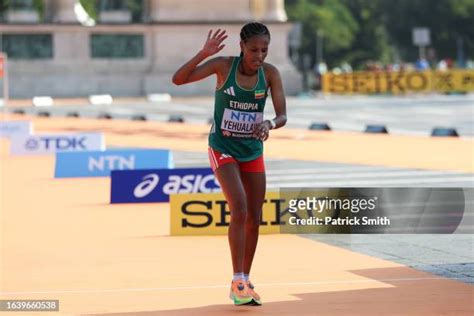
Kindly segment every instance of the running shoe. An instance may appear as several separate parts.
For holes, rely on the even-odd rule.
[[[234,305],[244,305],[253,304],[253,297],[249,294],[247,285],[243,279],[237,279],[239,280],[232,281],[229,298],[234,301]]]
[[[252,296],[254,303],[254,305],[262,305],[261,297],[259,295],[254,289],[254,285],[250,281],[247,281],[248,293]]]

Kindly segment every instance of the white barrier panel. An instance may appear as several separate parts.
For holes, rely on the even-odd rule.
[[[93,105],[110,105],[113,103],[113,99],[111,95],[107,94],[105,95],[93,95],[89,96],[89,103]]]
[[[24,136],[31,135],[33,132],[33,125],[31,121],[26,121],[22,120],[24,121],[1,121],[0,124],[0,137],[12,137],[16,135],[26,135]]]
[[[31,155],[54,154],[58,152],[73,152],[105,150],[105,142],[103,133],[81,133],[79,134],[56,134],[44,135],[22,136],[16,136],[11,138],[10,154],[15,155]]]
[[[37,97],[34,97],[32,100],[33,105],[37,107],[44,107],[53,106],[54,103],[53,99],[49,96],[41,96]]]
[[[171,100],[171,95],[167,93],[162,93],[160,94],[148,94],[147,97],[148,101],[151,102],[170,102]]]

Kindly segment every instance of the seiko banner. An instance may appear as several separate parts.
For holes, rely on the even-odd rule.
[[[115,170],[111,172],[111,203],[137,203],[160,202],[169,202],[169,194],[190,193],[208,193],[220,190],[220,187],[211,169],[209,168],[183,168],[181,169],[134,170],[127,170],[123,171]]]
[[[170,198],[170,235],[227,235],[230,222],[230,211],[226,200],[222,192],[205,194],[201,193],[195,194],[172,194]],[[280,198],[279,192],[266,192],[264,202],[262,206],[262,213],[259,231],[262,234],[279,234],[281,229],[280,226],[285,219],[285,211],[283,208],[285,201]]]
[[[33,132],[33,126],[32,122],[28,121],[3,121],[1,122],[0,123],[0,137],[12,137],[16,135],[24,136],[31,135]]]
[[[111,170],[157,169],[158,168],[173,168],[172,154],[169,150],[159,149],[128,149],[124,150],[114,149],[113,150],[99,151],[73,152],[61,152],[56,154],[55,175],[56,178],[76,177],[99,177],[110,176]]]
[[[260,233],[310,234],[472,234],[474,230],[474,188],[425,188],[418,187],[414,188],[282,188],[277,192],[266,192],[260,223]],[[230,211],[225,197],[220,193],[210,194],[186,194],[170,195],[170,235],[223,235],[227,233],[230,222]]]
[[[81,133],[79,134],[65,134],[22,136],[15,136],[11,138],[10,153],[14,155],[30,155],[53,154],[57,152],[71,152],[80,151],[105,150],[105,141],[102,133]]]

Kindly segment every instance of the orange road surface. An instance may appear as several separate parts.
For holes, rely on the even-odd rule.
[[[264,301],[263,307],[234,307],[227,297],[232,270],[226,236],[188,237],[169,237],[169,205],[165,203],[109,205],[110,183],[109,178],[53,179],[54,156],[8,156],[8,140],[0,139],[0,181],[1,262],[0,285],[1,299],[59,299],[61,315],[91,314],[96,315],[253,315],[268,314],[291,315],[474,315],[474,286],[412,269],[400,264],[360,254],[293,235],[261,235],[252,274],[253,280]],[[440,139],[344,134],[319,133],[304,131],[278,131],[268,144],[266,153],[269,157],[400,166],[472,172],[472,140]],[[205,151],[207,127],[171,124],[67,119],[35,119],[35,132],[105,130],[107,145],[169,148],[178,150]],[[413,151],[410,157],[400,154],[396,149]],[[381,156],[388,155],[384,160],[373,158]],[[53,312],[40,315],[59,315]]]

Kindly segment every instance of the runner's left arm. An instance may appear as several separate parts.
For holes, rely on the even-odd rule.
[[[269,87],[275,111],[275,118],[272,119],[274,123],[275,127],[274,127],[270,120],[266,120],[255,129],[254,136],[264,141],[268,138],[268,133],[270,129],[274,129],[282,127],[286,124],[287,120],[286,107],[286,100],[285,96],[282,82],[280,74],[277,68],[271,65],[270,64],[266,71],[268,74]]]

